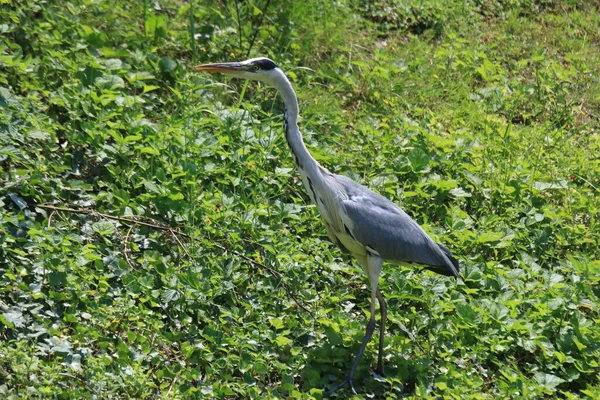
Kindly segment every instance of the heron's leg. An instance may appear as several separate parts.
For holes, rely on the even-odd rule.
[[[366,332],[361,345],[356,356],[347,378],[326,394],[330,394],[341,388],[349,385],[353,393],[356,393],[353,383],[353,377],[356,369],[364,352],[369,341],[370,340],[375,329],[375,301],[376,299],[375,292],[372,292],[371,297],[371,315],[367,327]]]
[[[371,298],[371,315],[367,327],[366,332],[361,345],[359,349],[354,362],[351,368],[348,378],[349,383],[353,390],[352,380],[356,369],[365,350],[368,343],[371,338],[374,331],[376,322],[375,317],[375,293],[372,293]]]
[[[375,306],[377,297],[378,289],[377,290],[379,276],[383,262],[382,258],[378,256],[373,256],[369,255],[367,258],[366,267],[365,269],[369,277],[371,287],[370,310],[371,312],[365,335],[354,362],[351,368],[347,379],[342,382],[326,394],[330,394],[345,386],[349,385],[354,393],[356,393],[353,383],[353,376],[368,343],[371,338],[375,328]]]
[[[381,316],[380,325],[380,336],[379,341],[378,360],[377,367],[375,373],[383,377],[383,366],[382,362],[384,342],[385,324],[387,320],[387,305],[385,299],[379,289],[377,289],[376,296],[379,303]]]

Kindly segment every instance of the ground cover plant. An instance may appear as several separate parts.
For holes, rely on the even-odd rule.
[[[359,393],[337,392],[337,398],[600,398],[600,298],[599,223],[600,195],[600,13],[595,2],[555,1],[361,1],[138,2],[81,0],[2,2],[0,19],[0,398],[320,398],[346,375],[362,337],[368,312],[368,289],[363,272],[327,240],[325,230],[296,173],[282,133],[282,104],[270,88],[193,72],[193,64],[268,56],[286,70],[299,96],[303,137],[317,160],[334,172],[344,174],[395,201],[460,259],[462,279],[456,281],[409,266],[385,266],[379,285],[390,306],[383,381],[369,376],[377,355],[376,340],[370,342],[354,380]]]

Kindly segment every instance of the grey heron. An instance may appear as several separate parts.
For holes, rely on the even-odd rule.
[[[344,252],[355,257],[367,274],[371,286],[370,307],[370,317],[363,340],[347,378],[334,388],[331,392],[348,385],[355,392],[353,381],[355,371],[375,328],[375,300],[379,302],[381,316],[377,367],[375,372],[383,376],[383,355],[385,324],[387,317],[387,306],[384,298],[378,287],[378,279],[384,261],[395,263],[417,263],[442,275],[459,277],[459,262],[445,246],[436,242],[408,215],[394,203],[382,196],[344,176],[331,173],[314,159],[305,145],[298,127],[299,105],[293,88],[283,71],[272,60],[265,58],[254,58],[244,61],[196,65],[195,70],[212,73],[221,73],[239,78],[261,81],[276,88],[283,99],[285,107],[284,118],[285,137],[293,156],[301,178],[310,198],[318,207],[329,238],[334,243]]]

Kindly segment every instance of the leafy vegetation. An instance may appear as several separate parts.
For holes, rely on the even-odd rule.
[[[369,375],[376,356],[376,340],[369,344],[355,378],[360,398],[484,398],[600,398],[600,260],[600,123],[600,15],[594,2],[528,0],[494,1],[363,1],[132,2],[8,0],[0,9],[0,337],[0,398],[36,398],[322,398],[327,389],[345,377],[364,332],[368,310],[366,276],[327,241],[325,231],[298,178],[282,135],[282,104],[270,88],[194,73],[193,63],[233,60],[262,55],[275,59],[289,75],[301,101],[302,128],[308,147],[323,165],[371,187],[395,201],[462,260],[462,279],[457,281],[410,267],[385,266],[380,285],[388,300],[390,317],[385,345],[385,380],[377,381]]]

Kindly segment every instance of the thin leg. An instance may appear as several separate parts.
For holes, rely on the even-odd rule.
[[[375,296],[373,294],[371,297],[371,316],[369,320],[364,338],[356,356],[355,360],[350,370],[348,377],[334,388],[327,393],[328,395],[333,393],[341,388],[349,385],[352,391],[352,392],[356,394],[356,391],[353,385],[353,377],[356,369],[364,352],[369,341],[370,340],[375,329],[375,322],[376,324],[374,313]]]
[[[352,380],[356,369],[365,350],[368,343],[371,338],[375,328],[375,308],[376,300],[379,296],[383,299],[377,288],[378,284],[378,278],[382,267],[383,261],[379,256],[367,256],[366,268],[365,269],[369,277],[371,288],[370,310],[371,312],[365,335],[354,362],[347,378],[327,393],[328,396],[341,388],[349,385],[353,392],[356,393]],[[381,332],[380,341],[380,356],[382,347],[381,340],[383,336],[383,332]],[[387,317],[387,308],[384,313]],[[382,316],[384,315],[382,311]]]
[[[383,354],[384,340],[385,326],[387,319],[387,305],[385,300],[382,294],[379,289],[377,289],[376,296],[379,303],[381,316],[380,325],[380,336],[379,340],[378,361],[376,371],[374,372],[380,376],[383,376],[383,366],[382,362]]]

